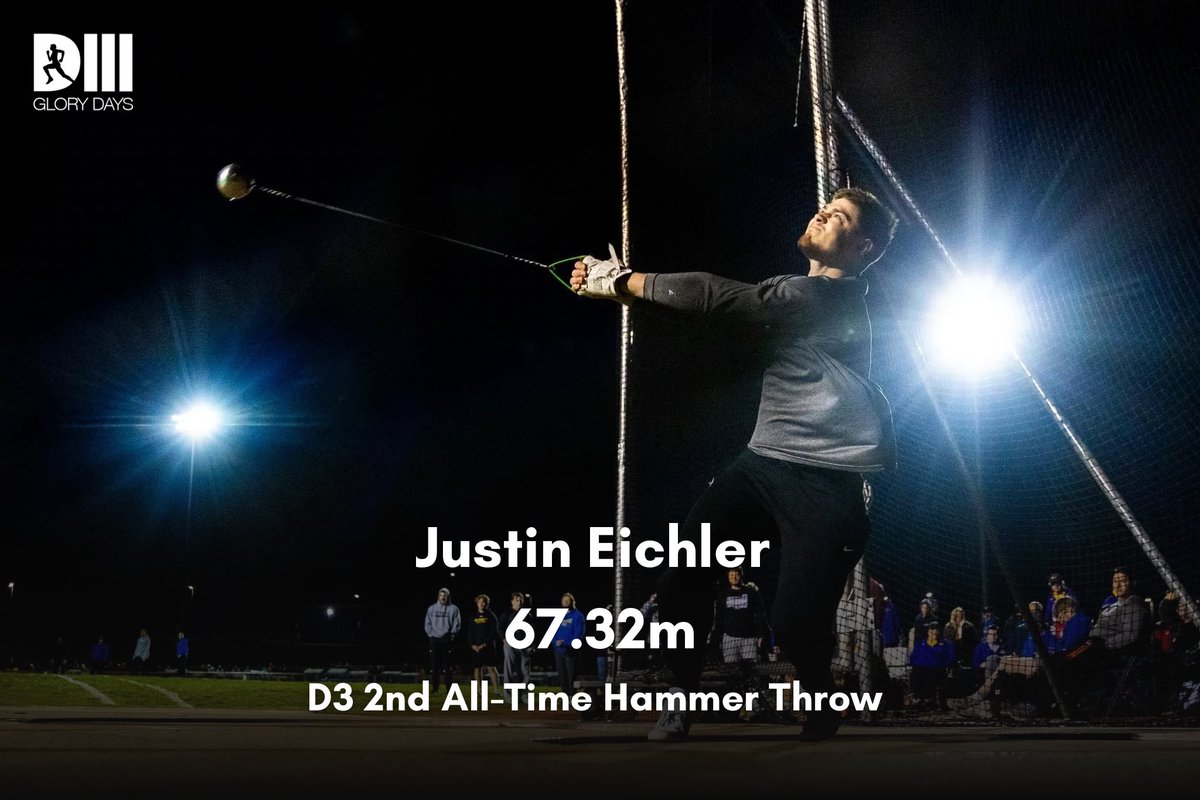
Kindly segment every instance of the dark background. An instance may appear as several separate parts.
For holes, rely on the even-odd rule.
[[[0,545],[7,655],[31,661],[61,635],[77,654],[102,633],[119,659],[144,625],[161,645],[186,626],[196,663],[415,663],[423,657],[422,610],[448,585],[465,611],[475,593],[530,592],[541,606],[572,590],[584,609],[612,603],[610,571],[586,568],[586,529],[614,521],[618,308],[575,298],[537,268],[261,195],[228,204],[212,188],[217,169],[237,160],[266,185],[547,263],[621,242],[619,122],[612,4],[440,4],[399,11],[309,10],[261,18],[234,7],[207,7],[182,24],[172,17],[43,13],[8,26],[3,100],[11,139],[8,251],[0,337],[0,490],[6,514]],[[1028,314],[1025,355],[1189,587],[1200,569],[1195,531],[1197,277],[1194,48],[1172,45],[1188,18],[1185,4],[989,4],[835,2],[833,14],[834,79],[968,271],[986,267],[1013,281]],[[925,590],[970,608],[1044,596],[1045,575],[1059,569],[1097,605],[1114,563],[1135,562],[1149,594],[1163,587],[1015,369],[973,384],[930,381],[913,346],[921,310],[948,274],[908,212],[899,236],[872,279],[877,379],[891,399],[901,447],[901,469],[879,479],[869,564],[908,614]],[[632,266],[645,270],[708,269],[748,281],[806,269],[792,245],[816,203],[806,71],[797,126],[795,104],[801,3],[634,3],[629,15]],[[632,378],[630,526],[661,540],[714,472],[743,446],[753,422],[757,358],[749,340],[719,325],[681,326],[639,317]],[[33,112],[28,80],[30,34],[134,33],[134,112]],[[527,527],[574,545],[572,570],[415,570],[429,524],[451,539],[494,539]],[[189,449],[166,420],[199,393],[229,408],[237,424],[197,450],[189,521]],[[851,181],[898,200],[860,150],[841,138]],[[1007,584],[980,538],[991,524],[1018,580]],[[653,575],[635,575],[628,603],[648,592]]]

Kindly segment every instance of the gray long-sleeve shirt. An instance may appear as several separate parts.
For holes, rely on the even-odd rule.
[[[149,636],[143,635],[136,640],[133,658],[136,659],[148,660],[150,656],[151,641]]]
[[[461,630],[461,617],[459,609],[453,604],[449,602],[444,604],[436,602],[427,608],[424,624],[424,629],[427,637],[440,639],[449,636],[455,636]]]
[[[1149,613],[1141,598],[1131,595],[1127,595],[1116,602],[1104,607],[1092,627],[1089,636],[1103,639],[1105,649],[1112,650],[1120,649],[1136,642],[1146,631]]]
[[[864,472],[880,471],[895,466],[895,445],[888,403],[879,387],[869,380],[871,361],[871,328],[865,302],[866,282],[858,279],[783,275],[752,285],[705,273],[646,274],[643,295],[646,300],[678,311],[727,316],[761,328],[770,336],[771,358],[764,372],[757,423],[748,448],[762,456],[831,469]]]

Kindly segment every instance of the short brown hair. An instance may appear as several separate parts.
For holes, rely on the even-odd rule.
[[[1056,616],[1060,610],[1070,609],[1078,612],[1078,602],[1072,597],[1068,595],[1056,600],[1054,606]]]
[[[843,198],[854,204],[860,210],[860,226],[865,237],[871,239],[874,244],[869,264],[878,260],[886,250],[892,239],[899,220],[896,215],[888,208],[872,193],[857,187],[849,187],[836,190],[831,200]]]

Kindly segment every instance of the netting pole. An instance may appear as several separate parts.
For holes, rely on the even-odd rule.
[[[1012,355],[1043,403],[1089,473],[1100,488],[1119,517],[1135,539],[1169,589],[1177,593],[1180,599],[1181,608],[1186,609],[1189,620],[1195,620],[1195,608],[1189,593],[1170,567],[1148,534],[1135,517],[1123,497],[1111,482],[1099,463],[1049,396],[1018,354],[1014,351]]]
[[[833,96],[828,0],[806,0],[805,11],[813,121],[814,149],[818,205],[823,206],[840,185],[840,174],[836,139],[833,127]],[[844,622],[838,626],[835,664],[842,673],[857,672],[860,692],[869,692],[871,687],[872,657],[874,653],[874,619],[865,564],[861,558],[845,583],[837,619]]]
[[[812,102],[814,149],[815,156],[817,200],[818,206],[824,206],[828,196],[828,153],[825,137],[827,132],[826,105],[822,102],[823,90],[823,67],[825,62],[821,54],[822,38],[820,33],[818,0],[805,0],[805,26],[808,34],[807,41],[810,81],[810,94]]]
[[[621,316],[619,371],[619,400],[617,445],[616,530],[620,531],[626,524],[626,476],[628,392],[628,374],[633,338],[630,310],[629,306],[621,305]],[[618,61],[618,82],[620,109],[621,179],[621,251],[626,265],[631,264],[630,251],[628,143],[628,115],[627,110],[628,88],[626,66],[624,12],[627,0],[615,0],[616,30],[616,42]],[[613,584],[613,611],[615,620],[619,620],[622,611],[625,586],[624,574],[621,566],[615,566]],[[609,680],[615,683],[621,668],[621,651],[614,648],[612,662],[608,671]],[[618,635],[622,632],[617,624]]]
[[[1187,610],[1189,619],[1196,620],[1196,608],[1189,593],[1169,566],[1149,535],[1134,516],[1126,501],[1109,479],[1101,466],[1025,363],[1014,350],[1011,355],[1060,430],[1119,518],[1132,535],[1168,588],[1179,595],[1181,608]],[[937,245],[947,262],[958,275],[963,274],[933,228],[865,128],[844,99],[838,96],[837,102],[840,115],[863,145],[908,207]]]
[[[841,175],[836,138],[834,128],[834,97],[831,58],[831,47],[828,0],[816,0],[820,45],[819,49],[820,63],[820,99],[822,112],[823,138],[825,145],[825,161],[826,181],[824,188],[826,199],[841,187]],[[815,65],[812,73],[817,74]]]

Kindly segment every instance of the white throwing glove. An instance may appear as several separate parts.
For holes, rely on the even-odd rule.
[[[610,259],[602,261],[598,260],[591,256],[586,256],[582,261],[587,270],[587,278],[584,285],[580,287],[579,294],[593,297],[608,298],[615,298],[619,296],[616,286],[616,281],[620,278],[631,273],[621,262],[613,246],[610,242],[609,247]]]

